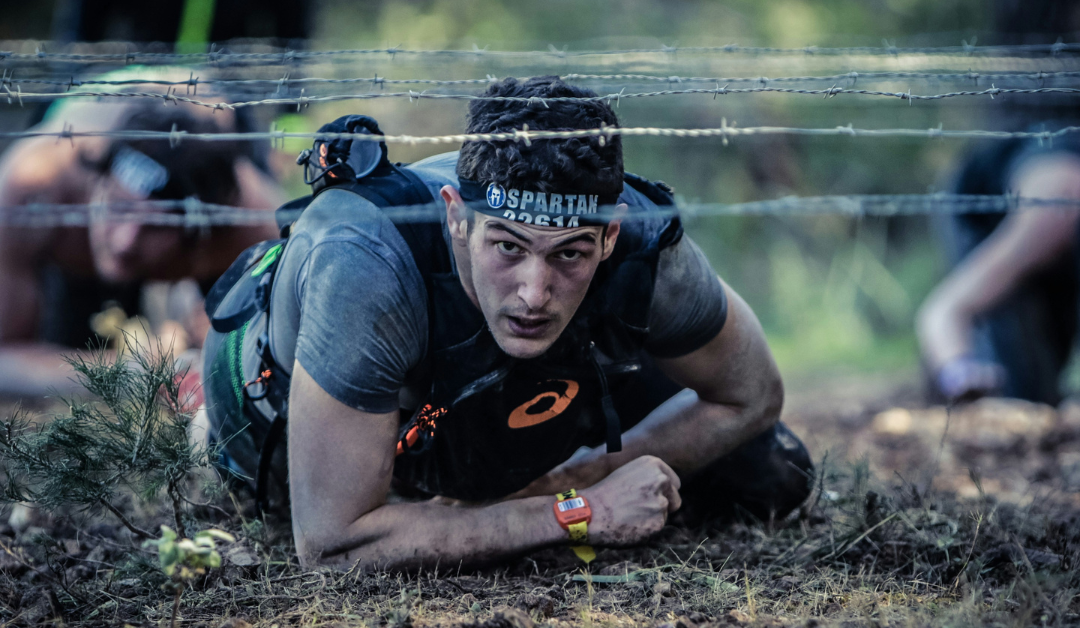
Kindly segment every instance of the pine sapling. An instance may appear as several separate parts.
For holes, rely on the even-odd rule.
[[[0,423],[0,472],[4,481],[0,502],[30,502],[49,511],[64,507],[91,512],[108,511],[139,538],[151,538],[156,535],[138,526],[117,506],[121,494],[131,493],[145,502],[164,494],[171,505],[175,526],[181,537],[185,536],[184,505],[189,502],[185,490],[193,470],[210,465],[208,448],[191,444],[187,432],[194,413],[182,398],[179,385],[184,373],[178,372],[169,352],[137,345],[120,357],[102,350],[67,357],[79,381],[94,398],[89,401],[65,401],[69,411],[35,425],[21,410]]]

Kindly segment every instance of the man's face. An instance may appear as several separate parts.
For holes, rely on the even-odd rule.
[[[104,219],[90,221],[89,235],[95,268],[99,276],[109,281],[128,281],[147,278],[154,279],[169,279],[178,273],[182,274],[187,261],[184,249],[185,238],[181,227],[147,225],[136,222],[124,222]],[[108,176],[102,180],[94,194],[93,202],[107,204],[111,202],[124,203],[124,213],[161,211],[148,205],[144,208],[136,207],[142,200],[128,191]]]
[[[539,356],[551,346],[567,326],[583,299],[600,262],[609,257],[619,230],[619,222],[613,222],[607,228],[605,242],[601,241],[603,227],[592,226],[569,229],[525,224],[475,213],[475,220],[469,228],[458,222],[454,240],[467,251],[467,268],[461,273],[464,281],[470,282],[479,306],[495,339],[503,350],[513,357],[525,359]]]

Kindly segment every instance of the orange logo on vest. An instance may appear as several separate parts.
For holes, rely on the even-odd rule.
[[[562,394],[552,391],[542,393],[515,409],[510,415],[508,424],[510,428],[515,429],[533,426],[552,419],[565,411],[578,392],[579,384],[572,380],[548,380],[554,382],[561,382],[567,385],[566,392]],[[551,406],[545,410],[533,413],[529,411],[546,399],[551,400]]]

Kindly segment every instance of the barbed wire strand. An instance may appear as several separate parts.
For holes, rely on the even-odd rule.
[[[679,203],[677,211],[658,209],[648,215],[680,216],[685,219],[728,216],[815,216],[831,214],[853,216],[903,216],[932,214],[987,213],[1041,209],[1080,210],[1080,199],[1051,199],[1024,197],[1016,195],[971,195],[932,193],[930,194],[795,196],[772,200],[737,203]],[[273,211],[204,203],[192,197],[182,200],[163,200],[76,205],[64,204],[36,204],[0,207],[0,225],[26,227],[85,226],[95,222],[128,222],[161,226],[196,227],[271,224],[277,219]],[[439,203],[419,206],[380,209],[379,215],[400,222],[429,222],[442,220],[445,210]],[[297,217],[301,210],[295,210],[291,218]],[[632,213],[626,220],[635,219]]]
[[[372,135],[361,133],[313,132],[287,132],[281,129],[264,132],[191,133],[175,128],[170,131],[119,130],[74,131],[69,124],[60,131],[30,130],[0,133],[0,139],[17,139],[43,137],[73,140],[82,137],[95,137],[134,140],[168,140],[173,147],[183,141],[261,141],[282,142],[287,139],[333,140],[342,139],[412,145],[458,144],[464,142],[489,142],[512,141],[531,145],[532,141],[557,139],[594,138],[606,141],[616,136],[635,137],[720,138],[726,143],[734,137],[765,135],[832,136],[872,138],[966,139],[1010,140],[1015,139],[1032,139],[1042,143],[1080,132],[1080,126],[1069,126],[1053,131],[944,130],[942,126],[926,129],[904,129],[900,128],[870,129],[855,128],[851,125],[826,128],[782,127],[763,126],[753,127],[738,127],[722,118],[720,128],[611,127],[606,125],[596,128],[557,131],[547,130],[530,130],[527,125],[513,131],[494,133],[471,133],[430,136],[393,135]]]
[[[662,82],[673,84],[688,82],[729,83],[755,83],[765,86],[771,83],[823,81],[850,81],[853,86],[859,79],[868,80],[897,79],[922,79],[944,81],[969,80],[977,84],[981,80],[1001,80],[1022,79],[1040,81],[1080,77],[1080,72],[1075,71],[1031,72],[1012,71],[984,72],[969,71],[965,72],[853,71],[828,75],[789,76],[773,77],[760,76],[752,77],[686,77],[675,75],[623,74],[582,74],[574,73],[561,76],[565,80],[618,81]]]
[[[823,81],[828,82],[849,81],[852,86],[860,79],[867,81],[890,79],[915,79],[937,81],[971,81],[977,85],[980,80],[1031,80],[1041,82],[1058,79],[1080,77],[1080,71],[1025,72],[1013,71],[991,72],[866,72],[851,71],[847,73],[824,75],[765,77],[701,77],[670,75],[624,74],[565,74],[560,77],[565,81],[623,81],[662,82],[670,84],[693,83],[712,83],[725,84],[754,83],[766,86],[772,83],[805,82]],[[486,78],[444,80],[440,79],[392,79],[378,76],[345,78],[291,77],[286,73],[280,78],[252,79],[203,79],[192,74],[188,80],[127,79],[119,80],[70,78],[65,80],[38,78],[15,78],[6,71],[0,77],[0,85],[10,86],[23,85],[46,85],[68,89],[96,85],[122,86],[149,85],[168,87],[183,87],[196,93],[199,86],[223,86],[227,89],[231,87],[254,85],[276,86],[279,91],[298,86],[314,85],[367,84],[375,87],[410,84],[444,86],[473,85],[488,85],[502,80],[489,74]]]
[[[166,102],[181,103],[218,110],[232,110],[257,106],[305,106],[316,103],[390,98],[416,100],[444,100],[514,102],[547,106],[557,102],[603,102],[619,104],[624,99],[694,95],[729,95],[771,93],[833,97],[846,94],[893,98],[910,101],[939,100],[960,97],[1049,94],[1080,94],[1080,88],[1051,87],[1045,88],[991,88],[975,91],[961,91],[924,95],[907,92],[896,92],[847,88],[834,86],[827,89],[807,89],[772,87],[732,88],[718,86],[714,89],[690,89],[627,93],[621,92],[604,95],[581,97],[520,97],[418,92],[413,90],[406,92],[377,92],[357,94],[335,94],[316,96],[282,97],[233,102],[217,102],[201,100],[169,92],[99,92],[29,93],[6,91],[9,103],[28,101],[44,101],[87,98],[121,98],[158,99]]]
[[[213,65],[228,63],[283,65],[310,60],[319,60],[332,57],[379,55],[396,56],[492,57],[511,58],[576,58],[592,56],[620,56],[646,54],[705,54],[780,55],[862,56],[869,55],[899,56],[904,55],[943,55],[990,56],[1046,54],[1053,56],[1080,51],[1080,44],[1070,43],[987,46],[976,46],[964,42],[959,46],[921,47],[898,47],[885,41],[881,47],[830,47],[808,46],[797,48],[763,47],[736,45],[695,47],[661,46],[657,48],[570,51],[549,46],[548,50],[519,51],[493,50],[476,46],[471,50],[418,50],[399,47],[316,51],[284,50],[280,52],[235,52],[213,49],[205,53],[166,53],[131,51],[120,53],[48,53],[39,45],[35,53],[0,51],[0,61],[93,63],[98,62],[119,62],[125,64],[146,64],[154,62],[174,64],[203,63]]]

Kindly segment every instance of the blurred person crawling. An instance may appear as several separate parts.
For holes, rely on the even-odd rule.
[[[955,267],[926,299],[919,313],[916,330],[935,394],[949,401],[969,400],[988,395],[1012,397],[1055,405],[1061,400],[1060,381],[1072,353],[1078,310],[1077,242],[1080,212],[1076,207],[1039,206],[1003,214],[962,214],[946,218],[944,229]],[[1022,142],[1001,143],[976,153],[961,169],[954,188],[958,193],[994,195],[1008,193],[1024,198],[1080,200],[1080,142],[1056,140],[1051,147]]]
[[[464,143],[463,149],[404,166],[391,164],[381,141],[319,140],[303,160],[313,167],[313,198],[301,199],[285,240],[265,243],[244,254],[206,299],[214,323],[204,348],[204,383],[211,439],[222,445],[222,464],[252,489],[261,505],[289,513],[301,564],[402,569],[494,561],[541,548],[568,544],[587,561],[591,545],[618,546],[639,543],[661,529],[672,511],[697,522],[739,514],[769,522],[798,508],[810,491],[814,466],[799,439],[779,421],[783,384],[758,321],[746,302],[717,276],[700,250],[682,231],[669,187],[624,172],[621,139],[602,138]],[[554,76],[494,83],[484,95],[508,98],[472,102],[469,109],[468,133],[613,127],[619,122],[608,104]],[[382,133],[371,118],[351,115],[324,126],[321,132]],[[398,220],[393,213],[418,204],[429,207],[433,221]]]
[[[187,280],[207,289],[242,249],[277,233],[273,225],[213,227],[196,229],[118,221],[92,215],[89,226],[24,226],[0,218],[0,394],[26,397],[74,390],[73,373],[61,356],[97,344],[145,307],[147,282]],[[280,188],[259,164],[265,163],[257,148],[248,143],[182,142],[176,148],[161,140],[112,140],[108,138],[78,138],[72,141],[43,137],[16,141],[0,159],[0,207],[40,204],[121,204],[138,212],[162,211],[139,203],[145,201],[194,198],[210,203],[271,210],[282,201]],[[37,129],[58,131],[65,127],[78,131],[119,129],[158,131],[219,132],[241,130],[242,122],[230,111],[212,113],[185,106],[163,106],[157,101],[119,102],[112,100],[55,103]],[[157,329],[175,349],[200,345],[207,324],[197,289],[191,297],[175,299],[167,324],[159,320]]]

